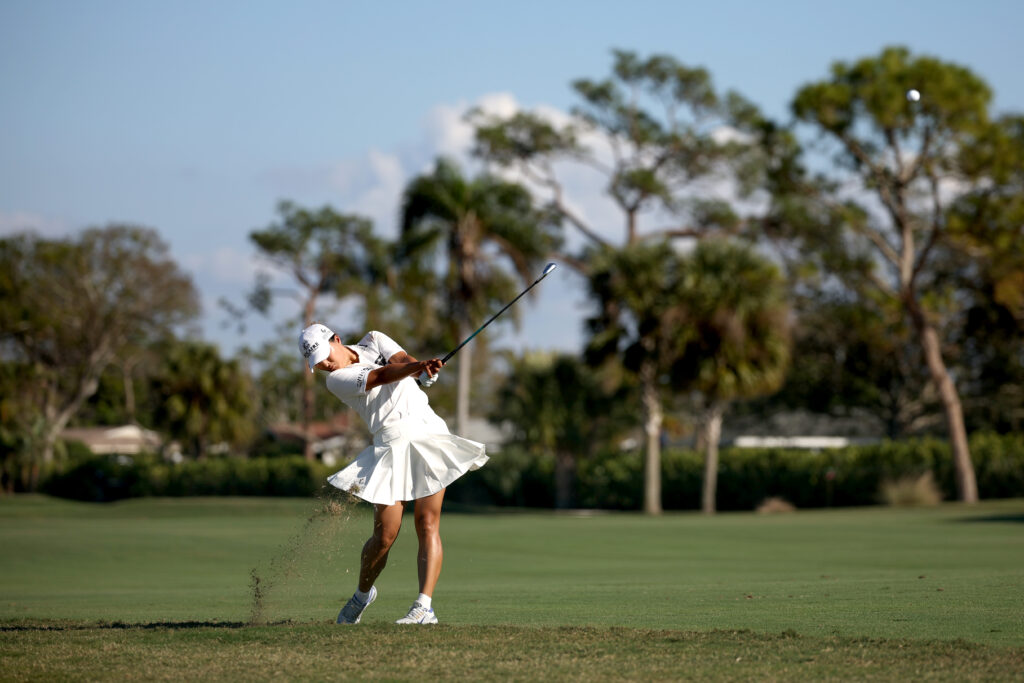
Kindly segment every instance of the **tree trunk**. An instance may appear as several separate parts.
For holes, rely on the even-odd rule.
[[[719,460],[719,449],[723,412],[722,404],[713,401],[703,412],[700,419],[701,438],[704,443],[705,451],[701,509],[704,514],[714,514],[716,510],[717,477]]]
[[[469,413],[473,341],[461,348],[457,377],[456,416],[456,434],[465,437],[469,426]]]
[[[43,412],[45,416],[41,431],[42,435],[38,456],[33,458],[29,488],[33,492],[37,490],[43,473],[50,474],[49,470],[55,461],[56,445],[61,433],[84,402],[98,390],[99,382],[98,376],[103,364],[100,360],[94,360],[81,380],[76,394],[65,404],[57,409],[50,401]]]
[[[315,453],[313,447],[313,437],[311,426],[313,420],[314,404],[314,380],[315,374],[308,372],[308,367],[303,361],[304,372],[302,398],[302,423],[304,439],[304,456],[307,461],[311,461],[315,460]]]
[[[555,455],[555,508],[560,509],[571,509],[575,507],[576,467],[576,460],[572,452],[564,451],[558,451]]]
[[[663,420],[663,414],[656,382],[656,371],[652,364],[645,364],[641,369],[640,374],[645,437],[644,482],[644,512],[649,515],[658,515],[662,514],[661,491],[661,466],[660,437]]]
[[[942,355],[938,334],[933,324],[928,321],[923,311],[919,309],[915,303],[911,305],[910,313],[918,333],[932,380],[936,384],[945,412],[954,464],[957,491],[960,502],[973,503],[979,501],[975,474],[970,454],[962,408],[957,389],[949,374]]]
[[[311,425],[313,421],[315,404],[314,389],[315,372],[310,372],[307,363],[302,361],[303,380],[302,401],[302,431],[304,438],[304,456],[307,461],[314,461],[316,458],[313,446],[313,435],[311,431]],[[311,290],[304,304],[304,328],[313,324],[316,299],[315,290]]]
[[[123,363],[121,366],[123,383],[125,398],[125,412],[128,423],[137,424],[136,403],[132,373],[134,363]]]

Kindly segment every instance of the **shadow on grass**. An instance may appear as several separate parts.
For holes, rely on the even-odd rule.
[[[980,522],[993,523],[1024,523],[1024,513],[1018,513],[1014,514],[1000,514],[980,516],[973,516],[960,518],[954,521],[965,523],[976,523]]]
[[[92,623],[80,622],[41,622],[0,624],[0,632],[50,632],[91,630],[178,630],[201,629],[242,629],[252,627],[294,626],[297,622],[291,621],[267,622],[256,624],[239,621],[166,621],[162,622],[128,623],[124,622],[96,622]]]

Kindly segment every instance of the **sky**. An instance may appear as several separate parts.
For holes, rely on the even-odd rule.
[[[275,337],[272,323],[251,319],[242,337],[216,302],[223,297],[239,305],[262,267],[248,235],[273,223],[280,200],[368,216],[383,235],[394,236],[401,190],[412,177],[429,170],[438,155],[454,156],[475,172],[468,154],[471,132],[461,117],[470,106],[566,112],[576,103],[570,84],[576,78],[601,79],[610,73],[612,49],[667,55],[710,71],[717,88],[737,90],[773,117],[785,122],[790,100],[800,85],[825,78],[832,63],[872,56],[894,43],[968,67],[992,86],[994,112],[1024,111],[1024,45],[1018,35],[1024,23],[1024,2],[995,0],[726,1],[708,2],[635,0],[492,3],[448,0],[379,3],[315,0],[0,0],[0,236],[28,229],[49,237],[72,235],[86,227],[125,222],[157,229],[201,294],[201,334],[227,353]],[[521,329],[505,328],[494,343],[516,349],[579,350],[583,339],[582,319],[589,310],[582,281],[563,267],[547,279],[536,296],[520,303]],[[599,189],[580,179],[571,198],[605,232],[619,229],[604,216]],[[345,309],[323,312],[324,321],[346,327]],[[284,301],[273,312],[277,323],[298,312]]]

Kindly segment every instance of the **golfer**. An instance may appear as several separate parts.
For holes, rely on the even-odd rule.
[[[419,546],[417,560],[420,592],[406,616],[396,621],[400,624],[438,624],[432,605],[432,594],[441,571],[443,550],[438,528],[445,488],[467,471],[478,469],[489,459],[482,444],[450,434],[444,421],[433,412],[415,378],[430,386],[443,365],[439,358],[419,362],[386,335],[376,331],[368,332],[356,345],[345,345],[333,331],[319,323],[303,329],[298,343],[312,373],[314,367],[328,372],[326,387],[361,416],[373,435],[373,445],[366,448],[346,467],[327,479],[332,485],[374,504],[374,531],[362,549],[358,589],[338,614],[337,624],[357,624],[363,612],[378,596],[374,584],[387,562],[389,551],[399,532],[406,503],[415,500],[414,517]]]

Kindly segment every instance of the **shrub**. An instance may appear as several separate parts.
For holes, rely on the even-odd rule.
[[[934,506],[939,504],[943,497],[935,482],[933,473],[929,470],[921,474],[903,476],[895,480],[886,479],[882,482],[879,494],[881,502],[893,506]]]
[[[756,509],[756,512],[760,514],[767,514],[788,513],[796,510],[795,506],[784,499],[779,497],[772,497],[764,500]]]
[[[929,472],[940,499],[956,500],[955,480],[949,446],[942,440],[927,438],[856,446],[819,452],[780,448],[746,449],[725,448],[721,450],[717,498],[719,510],[752,510],[773,497],[782,498],[799,508],[877,504],[883,482],[897,483],[908,477],[916,480]],[[46,491],[63,497],[101,501],[137,496],[245,495],[308,496],[320,490],[333,468],[295,456],[243,459],[223,458],[173,465],[151,456],[86,456],[77,452],[65,462],[64,471],[50,477],[43,486]],[[455,482],[445,499],[466,504],[550,508],[554,503],[554,460],[519,448],[494,452],[487,466]],[[577,503],[583,508],[638,510],[642,504],[643,469],[641,452],[608,447],[577,463]],[[974,434],[971,439],[972,454],[981,498],[1024,497],[1024,435]],[[670,449],[662,454],[662,502],[665,509],[699,509],[704,456],[692,450]]]
[[[141,496],[187,496],[210,495],[274,496],[308,496],[318,492],[333,469],[317,462],[309,462],[300,456],[250,459],[223,458],[173,464],[164,462],[153,456],[93,456],[50,478],[43,489],[52,495],[81,500],[101,502]]]

